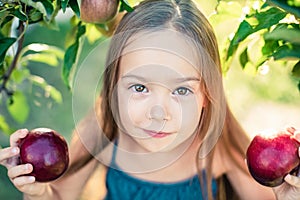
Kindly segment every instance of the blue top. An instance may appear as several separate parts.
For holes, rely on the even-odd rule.
[[[114,146],[114,147],[111,165],[113,166],[108,168],[106,180],[106,185],[107,189],[106,200],[146,200],[164,200],[168,199],[175,200],[204,200],[202,196],[201,188],[199,179],[197,175],[188,179],[182,181],[171,183],[162,183],[143,180],[132,176],[124,172],[119,169],[115,162],[116,147]],[[212,185],[213,195],[216,196],[217,188],[216,180],[212,180]],[[205,175],[205,173],[202,174]]]

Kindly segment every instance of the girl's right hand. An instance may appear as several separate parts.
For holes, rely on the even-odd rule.
[[[30,164],[19,164],[19,154],[20,150],[18,147],[18,141],[23,138],[28,134],[28,130],[26,129],[20,129],[13,133],[10,137],[10,147],[0,149],[0,164],[6,167],[8,171],[7,172],[8,176],[17,189],[26,194],[36,196],[36,195],[40,195],[44,193],[47,186],[43,183],[39,183],[35,181],[35,177],[27,175],[28,174],[33,171],[33,166]]]

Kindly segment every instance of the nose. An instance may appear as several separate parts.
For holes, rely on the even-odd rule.
[[[163,106],[159,105],[155,105],[150,108],[149,117],[150,120],[160,120],[158,121],[170,120],[171,118],[169,114]]]

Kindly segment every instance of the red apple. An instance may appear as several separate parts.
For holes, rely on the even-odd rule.
[[[284,181],[284,177],[298,168],[300,161],[298,154],[298,149],[300,145],[293,137],[293,134],[290,132],[283,132],[283,131],[271,136],[265,136],[261,134],[255,136],[248,147],[246,155],[248,168],[251,174],[255,180],[261,184],[266,186],[273,187],[280,185]]]
[[[38,129],[31,130],[26,137],[21,140],[19,144],[20,152],[20,163],[22,164],[29,163],[33,165],[33,171],[29,174],[35,177],[37,182],[46,182],[54,180],[58,178],[67,170],[69,162],[69,158],[68,147],[66,141],[60,134],[53,130],[46,128],[36,128]]]

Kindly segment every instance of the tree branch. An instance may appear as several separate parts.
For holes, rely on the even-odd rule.
[[[24,39],[24,35],[26,35],[22,32],[24,32],[24,22],[20,21],[19,20],[19,25],[18,30],[20,38],[19,37],[18,43],[17,50],[13,60],[11,64],[5,74],[1,77],[2,81],[1,85],[0,86],[0,95],[2,91],[3,92],[4,92],[9,96],[10,96],[14,93],[12,91],[8,90],[7,85],[8,80],[9,80],[12,73],[15,68],[16,68],[20,53],[22,49]]]

